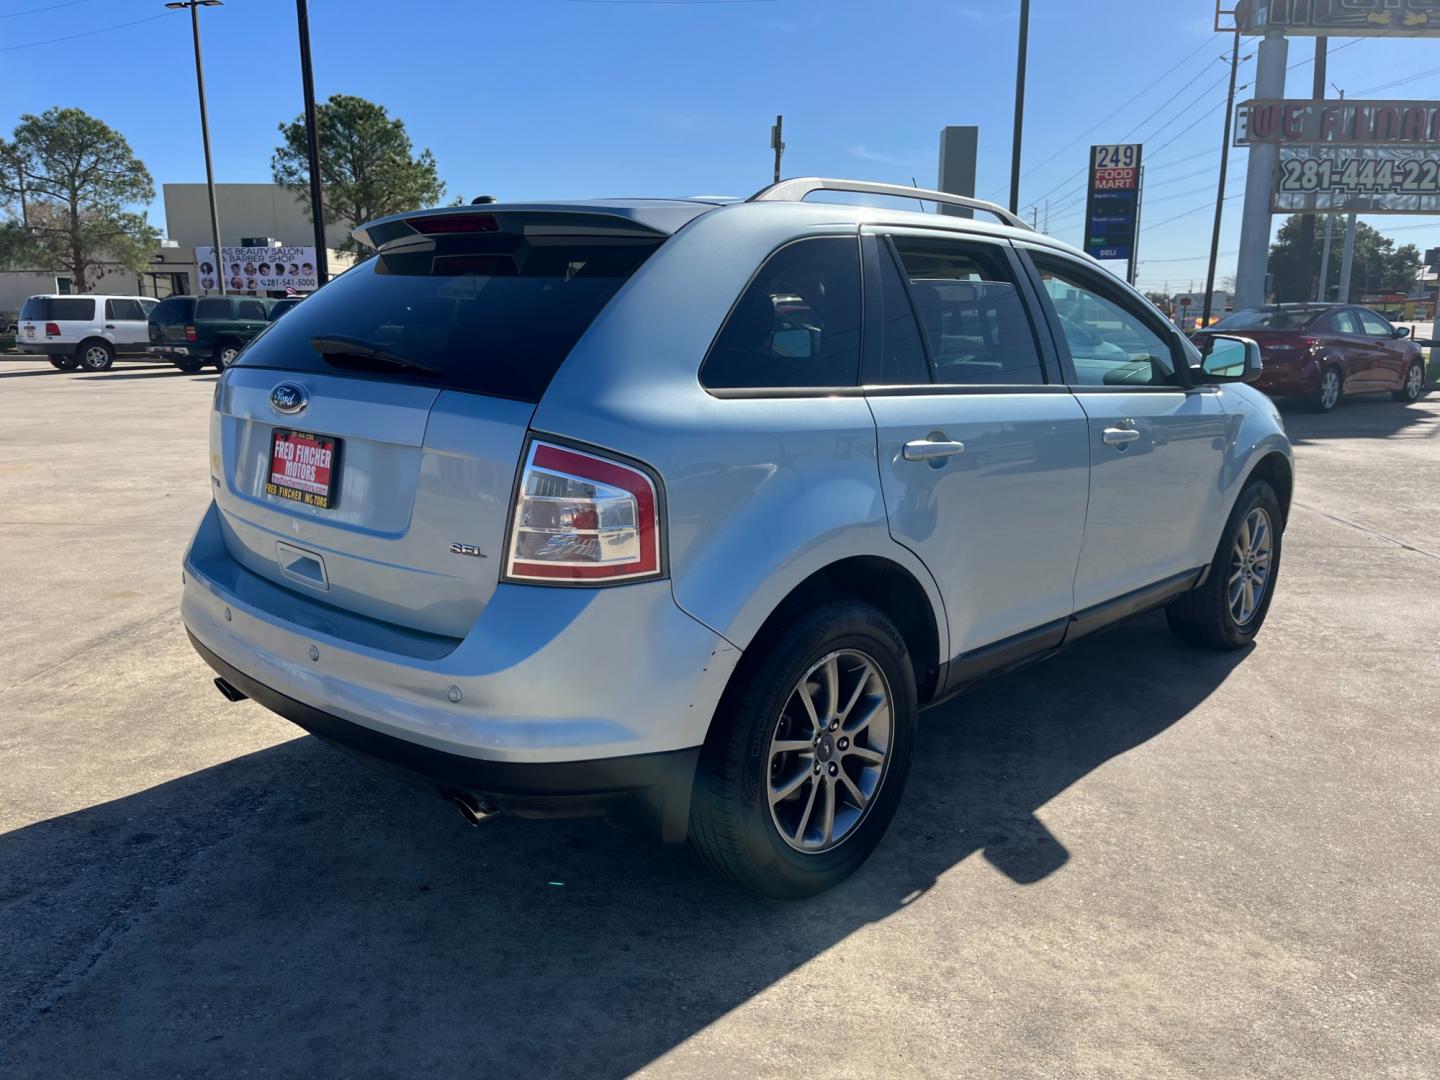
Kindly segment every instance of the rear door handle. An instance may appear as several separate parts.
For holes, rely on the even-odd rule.
[[[108,323],[104,324],[104,328],[111,330],[115,329],[115,325]]]
[[[907,442],[903,448],[903,458],[908,461],[930,461],[944,459],[963,453],[965,449],[963,442],[953,441],[935,441],[923,439]]]
[[[1112,428],[1103,429],[1102,440],[1106,445],[1117,446],[1123,446],[1136,442],[1140,437],[1140,432],[1132,428]]]

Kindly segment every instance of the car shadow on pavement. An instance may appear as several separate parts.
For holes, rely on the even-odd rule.
[[[1329,414],[1317,414],[1300,402],[1282,400],[1276,403],[1283,415],[1286,431],[1293,443],[1303,445],[1332,439],[1387,438],[1402,434],[1409,437],[1433,434],[1440,421],[1440,415],[1433,407],[1434,397],[1428,394],[1412,405],[1398,402],[1385,393],[1360,395],[1342,399]]]
[[[15,980],[0,1031],[10,1076],[56,1075],[75,1067],[90,1075],[448,1075],[621,1077],[650,1063],[850,935],[895,913],[972,854],[1017,883],[1040,883],[1086,845],[1085,836],[1052,836],[1035,811],[1093,771],[1183,720],[1245,656],[1192,651],[1172,639],[1159,616],[1149,616],[1086,642],[1023,675],[1000,678],[926,715],[903,808],[878,852],[850,882],[813,901],[783,904],[756,899],[713,875],[685,850],[651,847],[599,822],[491,821],[474,830],[443,804],[306,737],[0,837],[0,949]],[[776,1047],[803,1048],[815,1035],[800,1013],[766,1034]]]

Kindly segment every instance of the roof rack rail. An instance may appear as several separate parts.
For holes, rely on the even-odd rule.
[[[818,190],[899,197],[946,204],[991,213],[1006,225],[1028,231],[1034,231],[1030,224],[996,203],[969,197],[931,190],[886,183],[817,177],[786,179],[763,189],[746,201],[774,201],[799,202]]]

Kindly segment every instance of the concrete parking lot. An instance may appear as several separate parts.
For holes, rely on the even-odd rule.
[[[811,903],[759,902],[710,875],[687,851],[650,848],[599,822],[492,821],[475,830],[441,802],[362,767],[251,703],[225,703],[185,639],[176,611],[182,551],[208,497],[206,438],[214,377],[143,364],[82,376],[21,358],[0,358],[0,1076],[84,1076],[879,1077],[1435,1077],[1440,1056],[1440,392],[1409,408],[1384,397],[1347,401],[1329,417],[1286,410],[1300,469],[1277,598],[1257,646],[1233,656],[1188,651],[1148,616],[926,714],[906,801],[880,852],[851,882]]]

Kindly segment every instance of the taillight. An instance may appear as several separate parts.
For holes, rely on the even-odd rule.
[[[599,583],[661,576],[657,488],[645,472],[603,456],[536,441],[531,447],[519,484],[507,555],[506,578],[519,581]]]
[[[51,322],[47,322],[45,325],[45,333],[47,337],[61,335],[61,331],[57,323]]]
[[[193,342],[197,340],[197,335],[195,327],[192,324],[185,327],[185,338],[187,342]]]

